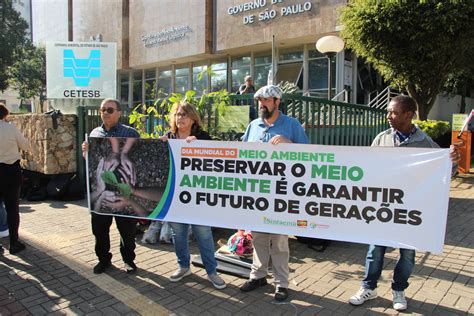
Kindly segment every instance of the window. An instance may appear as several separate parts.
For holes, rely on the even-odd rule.
[[[309,70],[308,68],[309,78],[308,87],[311,94],[312,95],[326,98],[328,89],[328,60],[325,55],[320,53],[315,49],[309,51]],[[334,94],[335,90],[336,69],[335,64],[335,56],[331,58],[332,68],[332,76],[333,80],[332,85]]]
[[[254,75],[253,80],[254,78],[254,85],[256,89],[263,86],[267,85],[268,79],[268,75],[272,65],[272,58],[271,53],[265,53],[267,54],[263,54],[255,55]]]
[[[297,47],[293,48],[288,48],[280,49],[279,52],[279,62],[292,61],[302,61],[303,59],[303,48],[301,47]]]
[[[149,70],[145,70],[145,104],[149,105],[153,104],[156,97],[156,70],[154,69],[147,69]]]
[[[302,47],[295,47],[291,48],[284,48],[279,50],[279,62],[276,75],[276,83],[285,82],[289,82],[297,85],[300,90],[304,89],[303,88],[303,63],[304,53]]]
[[[217,61],[213,63],[212,62],[211,87],[211,91],[217,91],[228,88],[227,87],[227,62]]]
[[[128,106],[129,86],[130,86],[129,81],[129,74],[127,73],[123,73],[119,75],[120,87],[120,100],[119,100],[121,104],[126,105]]]
[[[303,62],[294,62],[290,63],[280,64],[276,75],[276,83],[285,82],[287,81],[297,85],[300,90],[304,89],[303,88]]]
[[[184,66],[178,67],[175,70],[175,92],[183,94],[189,89],[189,74],[190,70],[188,65]]]
[[[195,90],[197,95],[202,95],[202,94],[208,87],[208,82],[207,65],[203,64],[199,65],[194,65],[193,68],[193,79],[192,89]]]
[[[133,96],[132,103],[134,107],[138,104],[142,103],[142,70],[138,70],[133,72]]]
[[[239,89],[240,85],[244,83],[244,80],[245,76],[250,75],[251,56],[244,56],[242,57],[238,57],[232,58],[231,66],[232,72],[232,84],[231,88],[232,92],[237,92]]]
[[[171,94],[172,90],[172,71],[170,67],[166,67],[168,68],[159,68],[158,78],[157,85],[157,97],[160,98],[167,95]]]

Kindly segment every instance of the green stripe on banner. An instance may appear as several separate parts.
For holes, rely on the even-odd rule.
[[[169,194],[171,189],[171,184],[173,176],[172,176],[174,171],[173,168],[173,160],[172,151],[170,147],[169,148],[169,170],[167,182],[164,193],[157,206],[153,211],[148,217],[148,218],[153,219],[157,218],[160,213],[161,213],[163,206],[167,200]]]

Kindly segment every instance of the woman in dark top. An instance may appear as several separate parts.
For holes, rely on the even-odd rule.
[[[197,241],[201,255],[209,280],[215,288],[222,289],[226,287],[224,280],[216,273],[217,263],[214,256],[214,242],[211,227],[207,226],[181,223],[169,223],[173,231],[175,250],[179,266],[178,270],[169,277],[170,281],[177,282],[183,278],[191,274],[188,232],[190,226]],[[202,140],[212,140],[208,133],[202,129],[199,115],[194,106],[186,102],[175,103],[169,115],[170,131],[161,138],[162,140],[173,139],[181,139],[190,142],[197,139]]]

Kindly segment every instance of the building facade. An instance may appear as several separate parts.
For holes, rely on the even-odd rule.
[[[46,42],[79,42],[100,41],[117,43],[117,98],[130,107],[140,103],[148,103],[165,94],[193,89],[199,94],[205,91],[215,91],[223,88],[235,93],[246,75],[252,75],[257,88],[269,82],[277,83],[284,81],[295,83],[301,93],[326,98],[328,90],[328,59],[314,48],[316,41],[324,35],[338,34],[338,9],[346,5],[346,0],[186,0],[113,0],[101,1],[79,0],[15,0],[24,7],[20,8],[23,16],[31,16],[30,23],[33,41],[43,46]],[[346,50],[331,59],[332,69],[332,94],[337,96],[336,100],[365,104],[382,84],[376,73]],[[77,105],[97,104],[95,100],[48,99],[49,106],[60,109],[67,113],[74,113]],[[13,91],[11,95],[3,94],[0,98],[16,109],[20,103]]]
[[[345,0],[162,0],[111,0],[105,1],[69,0],[57,4],[63,15],[69,17],[66,26],[63,18],[56,27],[33,29],[33,40],[40,42],[47,38],[51,40],[85,41],[98,40],[117,43],[117,61],[118,77],[117,98],[129,106],[141,103],[149,103],[161,93],[180,92],[192,89],[199,93],[224,89],[236,92],[246,75],[253,75],[256,88],[271,82],[287,81],[295,83],[301,92],[310,95],[326,97],[328,86],[328,59],[314,48],[319,37],[338,33],[338,8],[347,4]],[[333,95],[345,89],[349,94],[349,101],[356,102],[355,84],[357,62],[348,51],[337,54],[331,61],[333,65]],[[37,1],[36,7],[44,20],[48,21],[47,2],[55,0]]]

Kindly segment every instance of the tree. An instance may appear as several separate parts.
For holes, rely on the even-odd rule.
[[[15,61],[8,69],[8,82],[12,88],[18,91],[21,100],[29,100],[33,98],[39,98],[41,112],[43,112],[43,104],[46,97],[46,53],[44,47],[36,47],[31,43],[27,43],[23,48],[17,49],[14,55]]]
[[[437,0],[411,0],[401,1],[353,0],[342,10],[341,19],[343,26],[341,33],[349,48],[353,49],[359,56],[363,57],[377,69],[387,82],[408,92],[417,102],[419,118],[425,120],[437,96],[450,75],[461,71],[473,61],[468,59],[474,48],[474,4],[472,0],[459,1]]]
[[[5,90],[8,86],[8,82],[7,67],[11,65],[14,61],[14,53],[16,49],[24,44],[26,40],[26,31],[28,27],[27,23],[13,7],[11,0],[0,0],[0,79],[0,91]]]
[[[468,69],[465,69],[457,73],[454,73],[449,76],[443,88],[444,91],[449,95],[461,95],[460,108],[459,113],[465,113],[466,109],[466,97],[471,97],[471,91],[474,87],[474,65],[471,64],[472,67]]]

